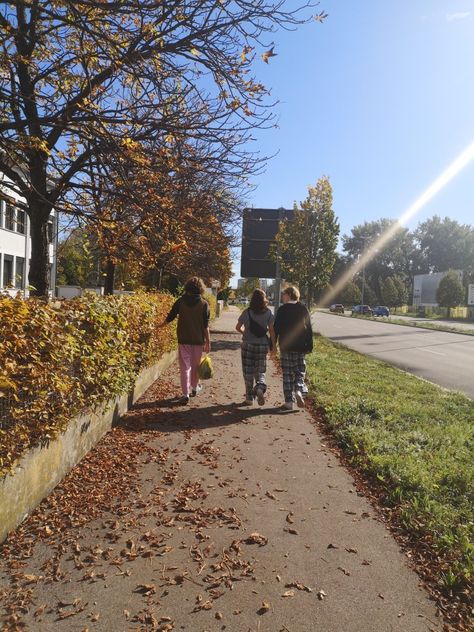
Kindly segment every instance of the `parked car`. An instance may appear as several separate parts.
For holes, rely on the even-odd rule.
[[[386,317],[390,316],[390,311],[388,307],[384,306],[375,306],[372,311],[373,312],[373,316],[386,316]]]
[[[340,304],[332,304],[331,306],[330,304],[329,311],[331,312],[344,314],[344,305]]]
[[[368,305],[357,305],[352,308],[352,312],[353,314],[372,315],[372,310],[370,306]]]

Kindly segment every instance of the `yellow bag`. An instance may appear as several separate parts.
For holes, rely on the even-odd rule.
[[[199,378],[204,380],[209,379],[213,377],[213,368],[211,359],[209,355],[205,355],[202,359],[199,366],[198,372]]]

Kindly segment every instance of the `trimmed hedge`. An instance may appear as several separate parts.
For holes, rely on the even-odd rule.
[[[74,299],[47,303],[33,298],[26,300],[4,296],[0,297],[0,475],[4,475],[11,470],[16,460],[28,449],[48,441],[64,429],[70,419],[87,409],[94,409],[112,398],[130,391],[140,370],[154,363],[164,353],[176,347],[176,330],[174,325],[157,330],[156,325],[163,321],[176,297],[167,294],[138,293],[132,296],[100,297],[90,294]]]

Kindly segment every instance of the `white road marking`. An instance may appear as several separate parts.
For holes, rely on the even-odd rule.
[[[431,350],[426,348],[420,347],[418,347],[418,349],[424,351],[434,354],[442,356],[445,356],[446,354],[436,351]]]

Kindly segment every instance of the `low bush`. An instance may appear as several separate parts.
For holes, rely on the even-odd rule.
[[[58,434],[72,417],[87,409],[94,409],[113,397],[124,394],[131,389],[140,370],[156,361],[162,355],[176,346],[176,330],[174,324],[159,330],[156,326],[164,319],[175,299],[167,294],[138,293],[132,296],[99,297],[93,294],[69,300],[48,303],[34,298],[26,300],[4,296],[0,297],[0,475],[7,474],[24,451],[49,440]]]

